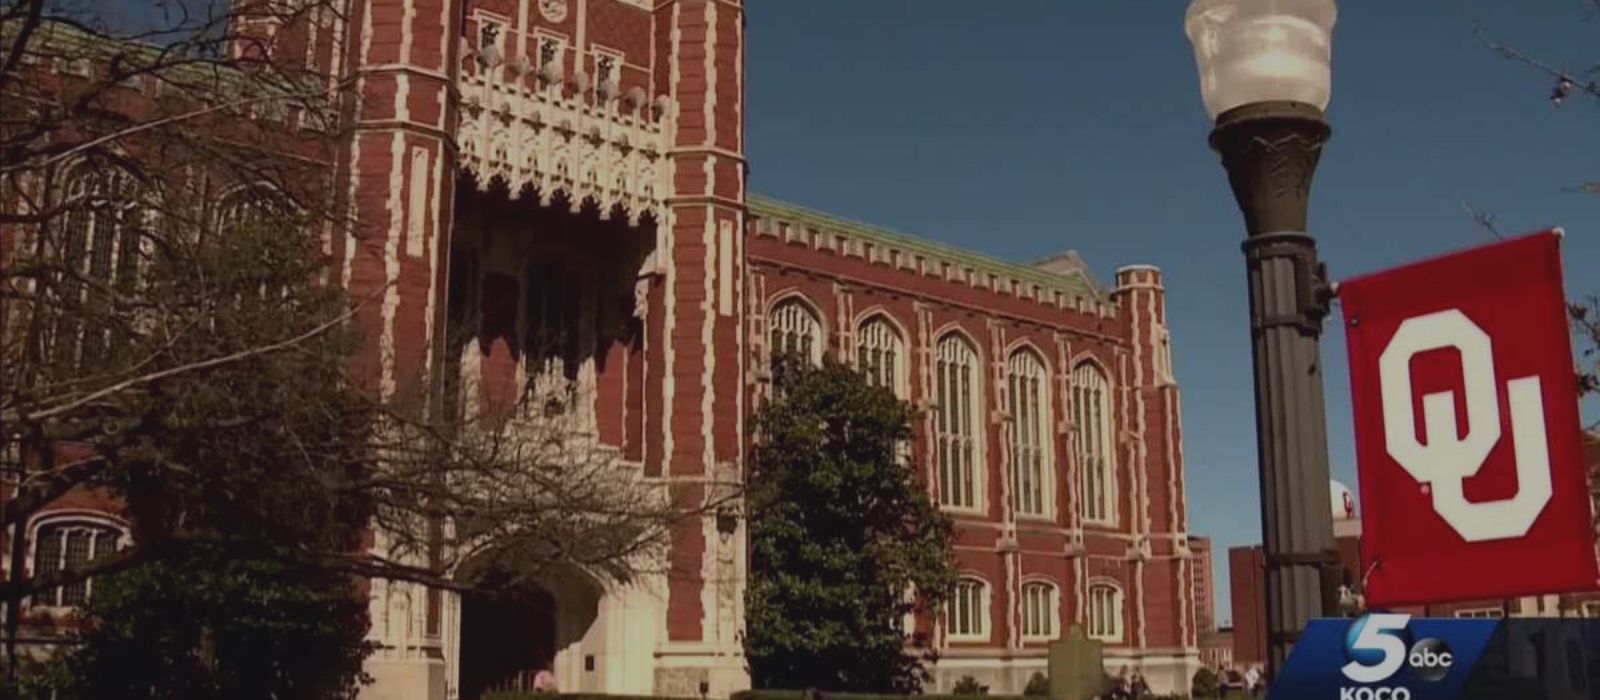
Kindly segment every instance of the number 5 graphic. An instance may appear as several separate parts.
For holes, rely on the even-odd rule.
[[[1388,453],[1416,480],[1431,487],[1433,509],[1468,542],[1524,537],[1552,498],[1552,484],[1540,380],[1536,375],[1513,379],[1506,383],[1519,491],[1512,498],[1480,503],[1467,502],[1463,493],[1463,480],[1477,474],[1502,435],[1491,338],[1462,312],[1453,309],[1411,318],[1402,323],[1379,359],[1385,439]],[[1460,352],[1468,427],[1464,437],[1458,437],[1453,390],[1423,395],[1425,444],[1416,438],[1410,360],[1419,353],[1452,347]]]
[[[1347,653],[1356,660],[1350,661],[1341,669],[1346,678],[1354,682],[1366,684],[1377,683],[1387,679],[1400,670],[1406,659],[1406,646],[1398,634],[1405,629],[1411,616],[1404,614],[1373,613],[1364,616],[1355,622],[1355,637],[1346,641]],[[1370,666],[1360,662],[1375,656],[1381,656]]]

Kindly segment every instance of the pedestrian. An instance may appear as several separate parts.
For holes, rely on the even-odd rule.
[[[558,692],[555,675],[547,669],[538,671],[534,679],[534,691],[537,693],[548,693],[553,694]]]
[[[1151,697],[1151,689],[1140,671],[1134,671],[1130,683],[1130,695],[1137,700],[1141,700]]]

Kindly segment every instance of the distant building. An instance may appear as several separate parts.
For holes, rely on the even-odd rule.
[[[1262,546],[1231,547],[1228,560],[1234,627],[1232,637],[1233,661],[1238,664],[1264,663],[1267,649],[1265,566]],[[1394,611],[1425,617],[1491,618],[1517,617],[1532,618],[1600,618],[1600,593],[1574,593],[1471,601],[1432,605],[1396,607]],[[1350,490],[1339,482],[1331,482],[1330,503],[1334,518],[1334,531],[1344,586],[1353,594],[1359,593],[1364,575],[1361,564],[1361,523],[1357,516],[1355,500]],[[1585,439],[1586,463],[1592,476],[1600,467],[1600,433],[1587,433]],[[1600,497],[1595,497],[1595,512],[1600,514]],[[1202,659],[1206,652],[1202,637]]]
[[[1210,538],[1190,535],[1189,546],[1193,559],[1193,565],[1190,570],[1192,581],[1193,599],[1196,605],[1196,628],[1202,636],[1216,631],[1214,580],[1212,554],[1212,544]]]
[[[1211,669],[1218,670],[1234,665],[1234,636],[1232,628],[1222,628],[1202,635],[1200,643],[1200,652],[1202,664]]]

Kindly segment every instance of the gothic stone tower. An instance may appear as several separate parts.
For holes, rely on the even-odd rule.
[[[353,129],[340,174],[358,224],[354,234],[334,246],[341,278],[355,299],[374,299],[359,321],[369,340],[362,367],[374,391],[388,398],[413,390],[487,408],[514,397],[535,373],[555,366],[580,385],[580,410],[596,438],[684,504],[700,504],[740,478],[743,439],[743,353],[716,351],[739,346],[744,215],[743,10],[740,0],[368,0],[354,3],[340,51],[360,97],[348,108]],[[528,663],[553,669],[563,691],[719,696],[748,685],[736,631],[742,627],[743,529],[736,518],[709,516],[675,532],[664,573],[623,588],[602,588],[579,572],[551,581],[543,608],[523,611],[539,632],[496,630],[474,621],[474,602],[409,584],[372,583],[373,683],[364,698],[463,698],[510,680],[482,659],[506,634],[527,634]],[[542,349],[530,340],[541,328],[577,328],[574,341]]]

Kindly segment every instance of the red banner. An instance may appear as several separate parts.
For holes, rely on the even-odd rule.
[[[1584,466],[1577,388],[1562,277],[1559,234],[1546,232],[1401,267],[1342,283],[1338,292],[1346,322],[1362,508],[1362,555],[1367,603],[1376,606],[1434,603],[1599,589],[1594,527]]]

